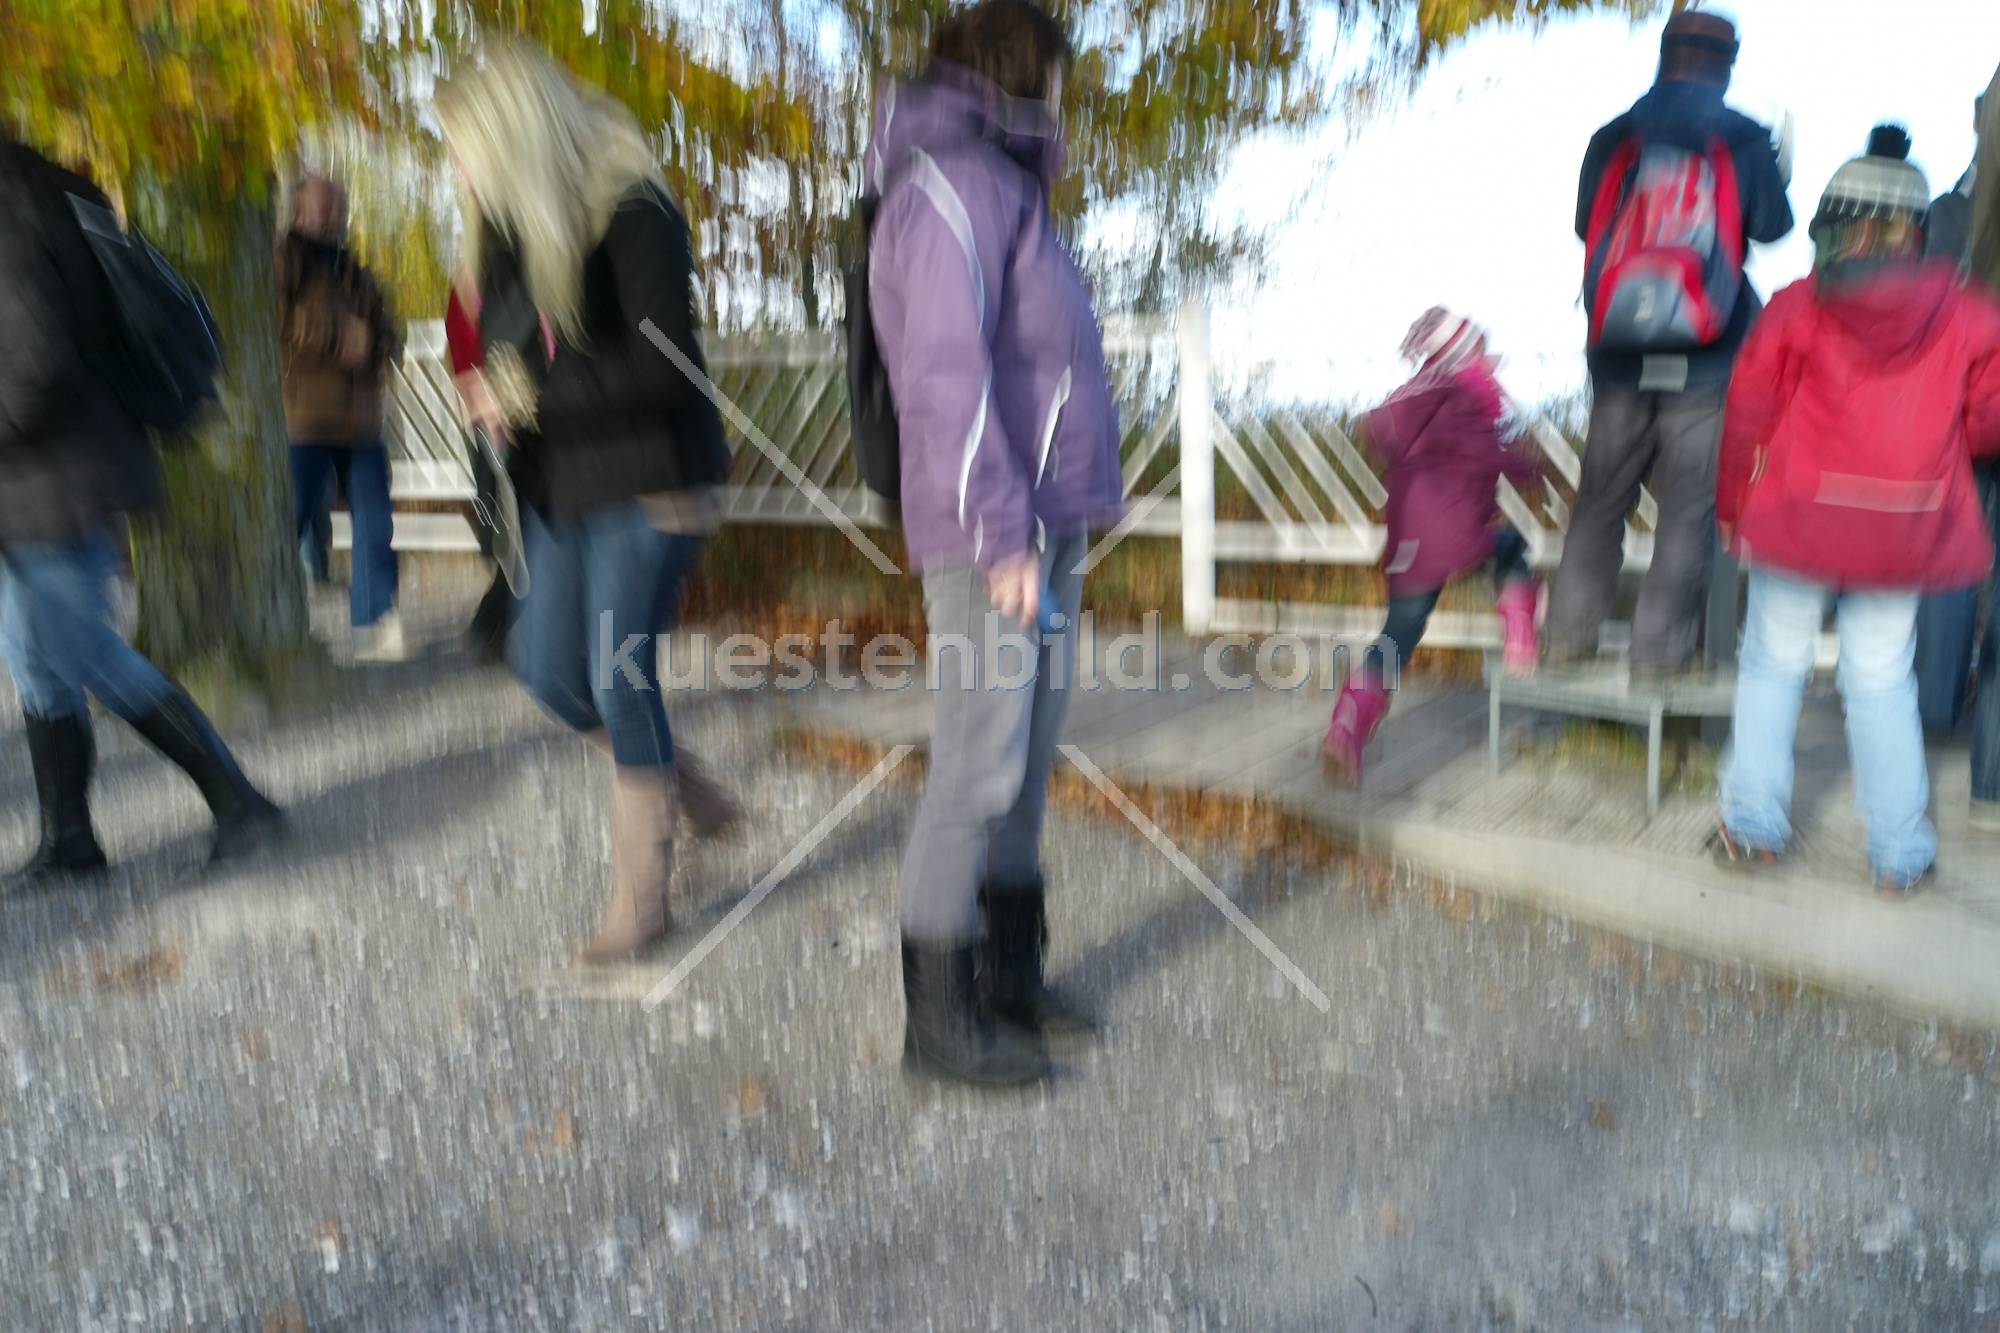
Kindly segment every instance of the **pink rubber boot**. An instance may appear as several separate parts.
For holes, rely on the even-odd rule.
[[[1321,746],[1322,763],[1330,779],[1343,785],[1358,786],[1363,776],[1365,748],[1390,708],[1391,695],[1378,681],[1350,680],[1336,703],[1328,730]]]
[[[1540,589],[1538,581],[1521,579],[1507,583],[1496,598],[1496,609],[1502,621],[1504,638],[1503,669],[1508,676],[1528,676],[1534,674],[1539,656],[1536,621]]]

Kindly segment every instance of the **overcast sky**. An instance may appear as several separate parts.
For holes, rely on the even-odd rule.
[[[1260,289],[1227,293],[1216,301],[1217,346],[1274,363],[1273,388],[1314,398],[1373,399],[1398,382],[1397,347],[1408,324],[1431,303],[1450,304],[1492,328],[1514,394],[1531,402],[1583,386],[1583,319],[1578,303],[1583,249],[1572,233],[1578,167],[1590,135],[1644,92],[1657,65],[1659,25],[1592,18],[1554,23],[1538,34],[1517,30],[1487,31],[1439,63],[1405,106],[1349,137],[1344,129],[1264,139],[1241,150],[1220,193],[1226,213],[1275,230],[1274,266]],[[1906,124],[1935,195],[1957,182],[1973,153],[1972,102],[2000,64],[2000,2],[1986,0],[1741,0],[1724,8],[1738,20],[1744,45],[1730,99],[1737,108],[1773,125],[1789,109],[1798,123],[1792,201],[1801,226],[1788,241],[1754,256],[1752,277],[1766,293],[1804,274],[1811,264],[1804,228],[1831,173],[1864,147],[1870,127],[1885,119]]]

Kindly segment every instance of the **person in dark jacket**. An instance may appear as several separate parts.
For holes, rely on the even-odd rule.
[[[1933,258],[1944,259],[1961,266],[1970,266],[1973,232],[1973,206],[1977,175],[1977,153],[1975,159],[1951,190],[1933,201],[1928,225],[1927,254]],[[1974,129],[1977,136],[1983,121],[1985,96],[1981,94],[1975,101]]]
[[[1649,477],[1659,512],[1652,559],[1635,613],[1630,661],[1635,677],[1666,677],[1684,670],[1695,657],[1715,552],[1714,468],[1730,371],[1760,304],[1746,283],[1718,340],[1686,355],[1649,355],[1593,349],[1589,359],[1594,404],[1581,480],[1548,613],[1547,658],[1554,665],[1594,659],[1623,564],[1625,521]],[[1699,151],[1721,138],[1734,165],[1746,240],[1771,244],[1790,234],[1794,222],[1771,132],[1723,104],[1738,46],[1734,26],[1717,15],[1695,11],[1676,15],[1665,27],[1657,84],[1628,111],[1602,128],[1591,141],[1582,169],[1576,224],[1577,235],[1586,240],[1605,170],[1630,139]]]
[[[1719,462],[1718,514],[1726,542],[1752,572],[1731,742],[1722,777],[1718,858],[1733,864],[1768,864],[1787,851],[1796,725],[1828,606],[1837,607],[1840,686],[1872,873],[1883,896],[1902,897],[1930,875],[1938,841],[1928,816],[1928,778],[1914,671],[1916,617],[1922,592],[1970,586],[1988,575],[1995,555],[1973,477],[1973,459],[2000,455],[2000,306],[1960,282],[1954,265],[1923,260],[1923,223],[1931,198],[1922,173],[1908,163],[1908,136],[1886,126],[1873,136],[1868,154],[1844,166],[1829,184],[1811,228],[1817,254],[1813,276],[1780,292],[1744,349],[1730,392],[1728,424]]]
[[[341,185],[316,176],[301,183],[294,194],[292,219],[275,252],[286,421],[293,474],[295,533],[308,548],[314,546],[335,478],[347,499],[353,534],[349,616],[356,635],[356,657],[364,661],[394,661],[405,654],[403,628],[396,609],[397,579],[385,413],[388,370],[401,353],[401,339],[381,286],[347,247],[347,199]]]
[[[1497,487],[1503,478],[1526,487],[1541,473],[1529,454],[1502,440],[1505,399],[1483,330],[1462,317],[1435,307],[1413,325],[1401,349],[1418,373],[1364,421],[1364,438],[1385,464],[1385,570],[1390,601],[1378,651],[1367,653],[1340,693],[1320,753],[1334,780],[1357,785],[1362,777],[1364,752],[1392,703],[1393,681],[1419,643],[1443,591],[1452,579],[1491,563],[1503,633],[1503,670],[1516,675],[1532,673],[1537,659],[1535,624],[1541,586],[1528,567],[1528,544],[1500,515]]]
[[[9,332],[0,342],[0,650],[21,702],[40,812],[38,848],[14,878],[34,882],[104,867],[87,800],[96,755],[87,698],[94,696],[193,779],[217,821],[212,852],[219,856],[250,850],[283,826],[280,812],[249,783],[207,719],[182,690],[119,636],[112,622],[108,585],[120,567],[125,516],[150,511],[161,499],[161,475],[152,442],[95,367],[110,364],[117,309],[71,209],[70,198],[109,208],[96,186],[16,142],[0,140],[0,317]]]
[[[910,556],[919,569],[938,674],[930,769],[902,865],[900,902],[906,1057],[912,1069],[978,1083],[1026,1082],[1047,1072],[1046,1033],[1086,1029],[1086,1015],[1048,990],[1043,973],[1048,921],[1040,848],[1046,789],[1067,704],[1089,528],[1115,519],[1121,504],[1118,418],[1090,293],[1056,226],[1048,196],[1061,164],[1060,91],[1071,48],[1061,26],[1028,0],[984,0],[944,20],[923,77],[884,86],[866,168],[881,203],[870,233],[870,310],[896,408],[901,447],[901,511]],[[993,665],[1010,643],[1034,669],[1032,684],[1009,689]]]
[[[1948,733],[1961,721],[1968,683],[1976,670],[1979,683],[1972,723],[1972,789],[1968,825],[1976,832],[2000,835],[2000,602],[1988,596],[1984,636],[1979,635],[1982,593],[1994,587],[1990,577],[1984,589],[1978,586],[1927,595],[1920,610],[1916,662],[1920,708],[1926,727]],[[1926,248],[1933,258],[1955,264],[1971,275],[1976,227],[1976,206],[1992,192],[1980,190],[1980,161],[2000,139],[2000,99],[1989,92],[1975,100],[1975,128],[1979,142],[1974,162],[1953,189],[1932,203]],[[1986,461],[1975,466],[1988,523],[1996,542],[2000,544],[2000,462]],[[1973,275],[1990,290],[1991,276]]]
[[[629,113],[601,95],[585,91],[537,51],[504,44],[441,91],[436,111],[464,183],[485,366],[466,387],[472,419],[512,448],[530,582],[509,645],[515,672],[542,707],[610,753],[613,762],[611,894],[600,928],[581,950],[582,961],[598,965],[632,958],[668,933],[676,835],[683,810],[697,835],[712,835],[736,816],[736,803],[676,748],[661,695],[659,643],[720,512],[716,493],[730,462],[716,407],[704,392],[705,369],[694,313],[693,261],[688,226],[663,185],[652,149]]]
[[[1917,658],[1920,709],[1927,729],[1947,733],[1955,729],[1961,718],[1976,654],[1975,640],[1982,589],[1971,587],[1927,596],[1919,615]],[[1966,270],[1971,260],[1973,207],[1977,170],[1977,158],[1952,189],[1932,202],[1927,231],[1927,255]],[[2000,477],[1991,465],[1983,465],[1978,471],[1989,514],[2000,523]],[[1975,101],[1975,131],[1979,126],[1985,99],[1983,95]],[[2000,724],[2000,700],[1996,700],[1989,714]],[[1986,798],[2000,802],[2000,791]]]

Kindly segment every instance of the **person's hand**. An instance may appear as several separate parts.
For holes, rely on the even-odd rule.
[[[482,430],[499,445],[511,444],[511,437],[504,416],[483,373],[472,372],[457,380],[461,397],[461,409],[468,427]]]
[[[989,600],[996,611],[1026,628],[1035,623],[1039,612],[1039,601],[1042,582],[1040,560],[1036,552],[1028,551],[999,561],[987,571]]]
[[[1731,523],[1718,523],[1718,533],[1721,546],[1726,551],[1732,551],[1735,546],[1735,525]]]

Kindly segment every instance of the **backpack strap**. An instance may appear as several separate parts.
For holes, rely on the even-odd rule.
[[[1623,140],[1608,160],[1601,174],[1590,217],[1586,238],[1586,254],[1595,256],[1616,219],[1638,166],[1643,148],[1641,137],[1635,133]]]
[[[1718,238],[1734,267],[1740,271],[1746,263],[1748,248],[1741,197],[1741,186],[1734,153],[1729,144],[1719,134],[1711,139],[1708,155],[1715,178]]]

